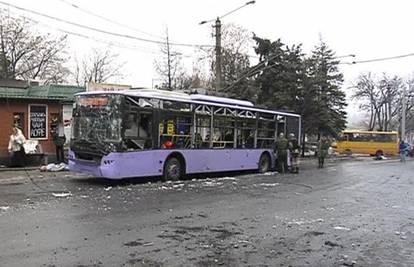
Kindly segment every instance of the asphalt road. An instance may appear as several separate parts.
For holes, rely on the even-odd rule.
[[[414,160],[403,164],[395,160],[374,161],[370,159],[330,163],[325,169],[316,169],[316,163],[307,163],[299,174],[242,174],[193,179],[174,183],[160,183],[153,179],[142,180],[130,180],[118,183],[75,175],[68,172],[54,173],[41,173],[37,171],[0,173],[0,266],[225,266],[414,266],[414,195],[413,180]]]

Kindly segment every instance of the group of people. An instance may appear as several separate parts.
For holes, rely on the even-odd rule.
[[[278,138],[275,144],[274,151],[276,155],[277,161],[276,166],[278,172],[284,173],[288,171],[294,173],[298,173],[299,169],[298,162],[297,158],[298,158],[300,151],[299,143],[294,134],[292,133],[286,138],[283,133],[280,133]],[[318,143],[318,149],[317,153],[318,159],[318,168],[323,168],[325,159],[327,156],[330,145],[330,141],[326,136],[322,136]]]
[[[26,139],[20,127],[16,123],[12,129],[12,133],[10,136],[8,146],[8,151],[10,156],[10,160],[9,167],[23,167],[26,163],[26,154],[24,146]],[[64,126],[62,120],[58,118],[53,118],[51,125],[51,133],[54,144],[56,148],[56,162],[61,163],[65,161],[64,152],[64,146],[66,139],[64,132]]]
[[[279,133],[279,137],[275,143],[274,151],[275,151],[277,158],[277,170],[283,173],[287,171],[297,173],[299,169],[298,170],[297,158],[299,155],[299,144],[293,133],[290,134],[288,138],[289,139],[285,138],[284,133]]]

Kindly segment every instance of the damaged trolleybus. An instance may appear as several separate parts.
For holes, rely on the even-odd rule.
[[[114,179],[149,176],[162,176],[164,180],[177,180],[188,174],[249,170],[265,172],[274,167],[275,157],[273,150],[273,145],[279,133],[294,133],[296,137],[300,137],[301,121],[300,115],[257,108],[251,102],[227,98],[148,89],[131,90],[111,92],[84,92],[76,95],[74,104],[72,132],[69,155],[69,167],[71,171],[88,173],[98,177]]]

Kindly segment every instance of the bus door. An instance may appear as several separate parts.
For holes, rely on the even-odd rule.
[[[298,141],[300,140],[300,136],[299,136],[301,124],[300,126],[299,117],[287,116],[285,120],[286,122],[286,133],[287,135],[292,134],[298,139]]]
[[[281,132],[282,133],[286,134],[286,118],[285,116],[280,116],[279,114],[276,118],[277,122],[276,128],[277,134],[277,136],[279,136]]]

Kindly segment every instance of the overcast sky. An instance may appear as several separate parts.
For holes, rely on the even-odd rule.
[[[308,53],[318,43],[320,35],[338,56],[356,54],[356,58],[343,58],[343,62],[358,61],[390,57],[414,53],[414,36],[411,32],[414,2],[401,0],[386,1],[382,0],[346,0],[341,1],[327,0],[257,0],[255,4],[247,6],[223,18],[222,23],[233,23],[241,26],[261,37],[274,41],[280,37],[285,44],[303,44],[304,53]],[[73,0],[0,0],[3,2],[63,19],[116,33],[152,40],[160,40],[164,35],[167,26],[171,41],[178,43],[215,45],[212,35],[212,24],[199,25],[200,21],[213,19],[243,5],[246,1],[234,0],[210,0],[206,1],[192,0],[162,0],[136,1],[119,0],[115,1],[91,0],[87,1]],[[59,29],[89,36],[91,40],[71,35],[70,39],[71,53],[81,56],[90,48],[104,45],[112,41],[122,59],[127,62],[126,69],[127,75],[123,83],[139,86],[151,87],[157,77],[154,67],[154,58],[159,54],[159,45],[153,43],[117,37],[91,31],[49,19],[24,11],[9,7],[10,13],[23,15],[40,22],[43,31],[54,33]],[[414,69],[414,56],[398,59],[351,65],[341,64],[341,69],[345,76],[344,88],[348,88],[361,72],[386,73],[409,77]],[[134,30],[119,26],[82,12],[79,8],[89,11],[121,24],[127,25]],[[185,55],[190,55],[195,51],[190,47],[176,47]],[[78,5],[78,10],[69,4]]]

